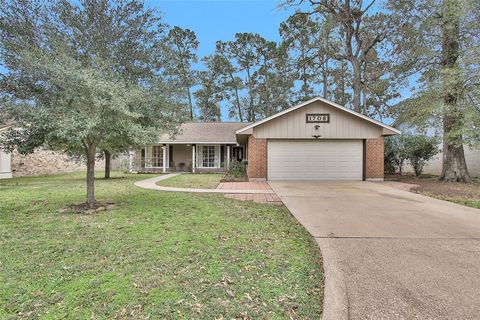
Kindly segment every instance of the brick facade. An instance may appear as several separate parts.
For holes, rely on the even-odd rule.
[[[81,171],[87,170],[84,161],[75,161],[63,154],[55,152],[43,150],[38,150],[29,155],[21,155],[15,150],[11,156],[11,169],[14,177],[42,175],[47,175],[70,172]],[[102,171],[104,168],[104,161],[102,160],[96,162],[96,167]]]
[[[366,139],[365,152],[366,152],[365,163],[366,161],[365,176],[366,180],[383,180],[384,176],[384,137],[382,136],[376,139]]]
[[[267,173],[267,139],[257,139],[251,134],[248,139],[248,159],[247,174],[250,179],[266,179]]]

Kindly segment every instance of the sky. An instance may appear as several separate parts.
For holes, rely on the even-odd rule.
[[[268,40],[277,41],[281,40],[278,30],[281,23],[294,13],[296,8],[279,7],[283,0],[150,0],[146,0],[146,6],[161,10],[165,22],[171,26],[177,26],[194,31],[200,44],[198,52],[199,58],[214,53],[216,40],[233,40],[236,32],[253,32],[259,34]],[[235,119],[228,119],[228,107],[223,103],[221,109],[222,121],[231,121]],[[199,62],[194,68],[203,69],[203,65]],[[385,121],[390,122],[390,118]]]
[[[235,33],[242,32],[253,32],[259,34],[268,40],[275,41],[281,41],[278,31],[280,24],[295,12],[295,8],[280,8],[281,0],[154,0],[150,1],[146,0],[146,6],[161,10],[165,22],[171,26],[177,26],[194,31],[200,43],[198,53],[199,58],[214,53],[216,40],[234,40]],[[228,116],[228,106],[222,102],[221,109],[222,121],[233,121]],[[204,69],[200,61],[194,67],[198,69]]]
[[[147,1],[147,6],[156,8],[163,12],[165,22],[172,26],[177,26],[190,29],[195,32],[200,43],[200,45],[198,53],[200,57],[213,53],[215,48],[215,42],[218,40],[234,40],[235,33],[240,32],[253,32],[258,33],[269,40],[280,40],[278,32],[278,28],[281,22],[285,20],[295,11],[292,7],[287,10],[278,8],[280,1],[276,0],[156,0],[154,1]]]

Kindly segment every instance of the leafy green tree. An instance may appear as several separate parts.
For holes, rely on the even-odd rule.
[[[55,22],[49,26],[51,33],[55,32],[61,41],[67,43],[70,48],[69,54],[87,67],[95,67],[96,58],[108,63],[108,68],[119,75],[126,82],[136,84],[148,82],[159,68],[158,59],[161,54],[160,47],[165,27],[156,11],[152,9],[146,9],[142,1],[110,1],[106,0],[94,1],[85,1],[80,4],[76,4],[65,0],[60,0],[51,3],[48,7],[50,14],[49,18]],[[37,15],[44,14],[40,7],[34,8],[36,2],[26,1],[5,2],[2,12],[4,34],[16,34],[16,37],[4,38],[4,44],[9,46],[21,45],[21,40],[41,44],[39,36],[44,33],[37,21]],[[117,137],[111,140],[115,145],[111,147],[104,145],[105,163],[105,178],[109,176],[111,155],[129,148],[128,139],[121,139]],[[9,64],[14,64],[15,55],[7,57]],[[118,144],[123,144],[122,148],[118,149]],[[19,19],[21,11],[23,20]]]
[[[307,100],[320,93],[324,98],[329,98],[332,69],[333,54],[330,50],[332,41],[331,37],[332,27],[332,22],[328,17],[324,19],[320,19],[309,14],[301,13],[296,13],[288,18],[285,22],[281,23],[279,31],[282,38],[283,45],[287,47],[288,54],[295,80],[301,84],[297,92],[294,93],[293,102],[298,102]]]
[[[199,71],[199,81],[200,87],[194,94],[199,112],[199,119],[202,121],[220,121],[221,117],[220,108],[220,103],[223,99],[219,83],[219,76],[220,72],[217,67],[220,63],[215,61],[222,58],[214,55],[205,57],[202,60],[206,67],[206,71]]]
[[[400,154],[403,154],[410,163],[414,170],[415,176],[419,177],[422,173],[425,164],[435,156],[439,151],[438,146],[438,141],[435,137],[431,137],[424,135],[406,135],[401,138]]]
[[[332,77],[332,81],[335,85],[332,91],[332,96],[334,101],[343,106],[347,106],[352,99],[352,96],[348,89],[349,85],[349,82],[351,78],[351,73],[347,65],[347,61],[340,60],[334,65],[331,71]]]
[[[242,100],[246,102],[246,113],[248,121],[252,122],[256,121],[256,117],[258,106],[255,90],[256,90],[256,79],[254,75],[255,70],[257,70],[259,61],[259,56],[257,50],[257,44],[262,38],[260,35],[252,33],[235,33],[235,41],[228,41],[225,45],[227,46],[228,54],[233,64],[237,65],[239,73],[244,77],[243,83],[247,90],[247,98]]]
[[[263,117],[267,117],[289,107],[290,92],[293,87],[293,81],[292,74],[288,60],[288,54],[285,46],[279,46],[274,42],[259,38],[256,45],[259,61],[259,67],[254,74],[256,81],[255,91],[258,101],[257,113]]]
[[[292,67],[295,79],[300,81],[301,85],[293,100],[297,102],[307,100],[315,96],[315,86],[318,76],[318,64],[316,63],[317,51],[317,47],[318,23],[311,20],[309,15],[303,14],[297,14],[289,17],[286,21],[281,23],[279,31],[282,38],[283,45],[286,47]]]
[[[241,123],[244,121],[244,111],[241,102],[241,92],[245,87],[243,82],[238,73],[238,68],[234,66],[231,60],[233,57],[229,51],[229,47],[227,42],[217,41],[216,46],[214,63],[215,61],[215,67],[219,73],[219,79],[223,97],[231,105],[229,113],[230,118],[237,116]]]
[[[374,0],[367,3],[355,0],[338,1],[320,0],[286,0],[285,4],[289,6],[293,5],[297,6],[307,2],[311,5],[312,9],[308,14],[315,15],[319,15],[320,21],[332,21],[333,24],[330,29],[337,41],[330,43],[331,49],[329,50],[333,58],[339,61],[349,61],[352,77],[352,83],[353,99],[352,108],[358,112],[363,112],[361,102],[363,74],[362,67],[368,59],[369,52],[376,50],[377,46],[386,40],[389,35],[392,26],[391,20],[387,14],[381,11],[373,10]]]
[[[385,166],[385,170],[390,173],[395,173],[398,169],[398,171],[401,176],[403,169],[404,164],[407,157],[405,147],[405,143],[404,134],[399,136],[392,136],[385,138],[384,153],[385,153],[384,160]]]
[[[176,26],[170,30],[165,40],[165,49],[164,64],[166,71],[166,75],[169,76],[169,80],[175,83],[184,90],[190,109],[190,119],[193,120],[195,115],[194,109],[194,105],[192,97],[192,87],[198,83],[197,72],[192,68],[192,64],[198,61],[197,51],[199,43],[195,34],[192,30],[181,28]]]
[[[133,20],[146,18],[148,30],[164,28],[151,11],[142,11],[143,6],[134,1],[128,3],[92,2],[87,1],[78,6],[65,1],[42,3],[23,1],[3,3],[0,12],[0,59],[5,68],[0,77],[0,92],[4,107],[3,117],[16,120],[16,128],[8,131],[2,138],[2,143],[9,151],[16,147],[23,154],[34,152],[35,148],[43,147],[64,152],[70,155],[85,157],[87,164],[87,203],[90,207],[95,205],[94,186],[94,165],[98,147],[109,151],[115,140],[129,145],[149,141],[157,134],[158,130],[173,127],[172,108],[177,105],[164,90],[160,93],[151,68],[155,66],[154,56],[159,54],[157,45],[160,41],[149,37],[159,37],[161,32],[146,34],[142,31],[118,22],[117,32],[126,34],[122,36],[110,34],[115,30],[106,26],[107,21],[92,23],[92,31],[83,25],[89,21],[107,19],[106,14],[111,20],[117,15],[113,12],[135,12]],[[131,59],[127,56],[134,53],[127,48],[135,41],[134,35],[150,38],[141,48],[149,53],[138,53],[138,59]],[[98,40],[93,38],[115,37],[116,41]],[[118,55],[109,55],[109,51],[118,51]],[[122,54],[122,46],[127,53]],[[83,39],[82,34],[89,38]]]
[[[404,123],[415,126],[439,127],[443,133],[443,161],[441,179],[449,181],[471,182],[465,159],[464,144],[478,145],[478,125],[480,117],[478,103],[480,72],[478,57],[480,50],[480,26],[479,19],[480,4],[473,0],[450,0],[436,1],[410,0],[408,1],[389,2],[389,8],[396,13],[395,45],[392,49],[394,54],[393,59],[398,62],[397,72],[405,77],[417,77],[417,87],[412,96],[398,105],[397,110],[399,116],[398,123]]]

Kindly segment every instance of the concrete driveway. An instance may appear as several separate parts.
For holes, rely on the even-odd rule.
[[[480,210],[466,207],[369,182],[311,182],[290,181],[269,183],[291,212],[316,240],[322,252],[326,274],[324,312],[324,319],[480,319]]]

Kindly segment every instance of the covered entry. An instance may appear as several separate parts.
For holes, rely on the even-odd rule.
[[[269,139],[267,145],[267,180],[363,180],[363,140],[277,140]]]

